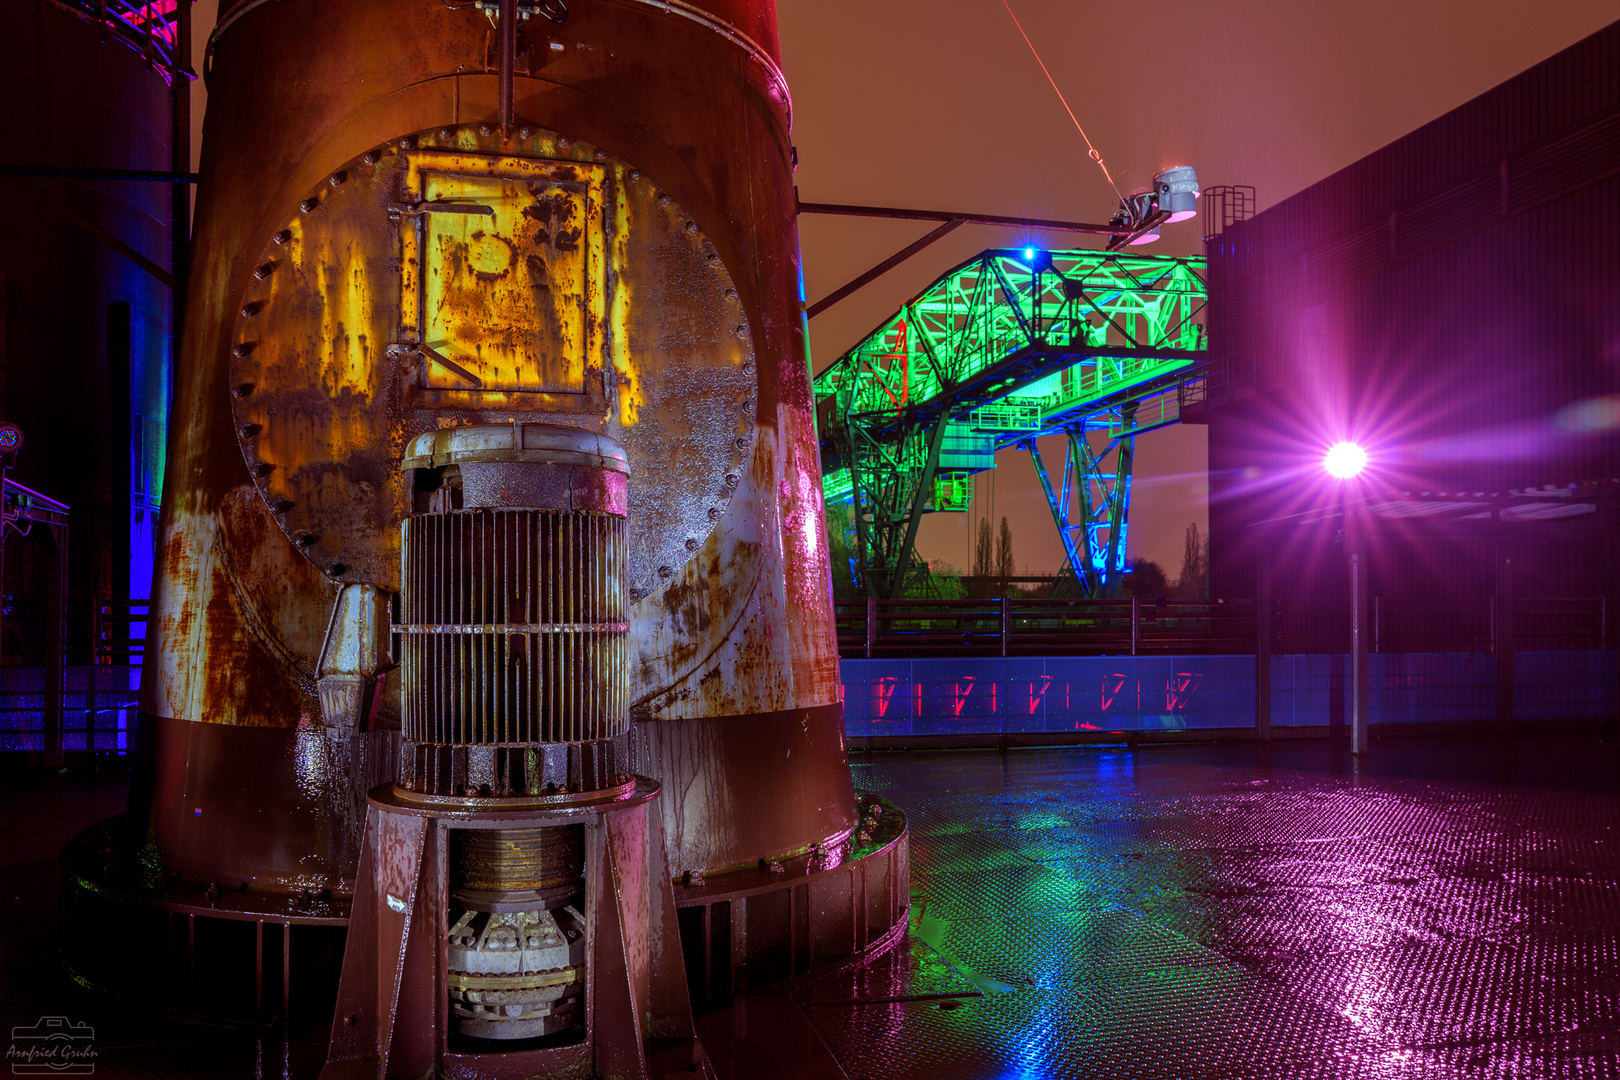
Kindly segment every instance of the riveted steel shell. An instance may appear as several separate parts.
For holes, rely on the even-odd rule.
[[[234,328],[265,251],[291,215],[347,162],[413,133],[497,124],[498,82],[483,16],[434,3],[355,0],[340,5],[240,4],[214,47],[185,343],[179,366],[154,615],[143,687],[143,763],[133,811],[174,871],[281,887],[349,887],[366,789],[396,772],[398,698],[390,684],[373,726],[345,746],[322,741],[314,680],[331,600],[331,578],[290,543],[242,462],[242,433],[233,425],[230,367]],[[693,4],[610,0],[576,5],[562,26],[535,17],[522,29],[515,103],[519,122],[563,133],[633,165],[682,207],[730,273],[758,363],[751,448],[727,483],[725,510],[684,564],[660,567],[653,589],[630,604],[629,695],[638,771],[658,776],[675,796],[662,800],[673,868],[716,870],[814,846],[849,832],[855,813],[842,740],[819,473],[800,306],[785,89],[775,68],[774,6],[765,2]],[[397,463],[414,431],[356,433],[388,442],[386,460]],[[693,324],[692,314],[666,302],[663,331],[677,337]],[[674,474],[660,488],[670,499],[689,497]]]

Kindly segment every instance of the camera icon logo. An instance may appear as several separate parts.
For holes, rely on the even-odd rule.
[[[40,1075],[71,1076],[92,1074],[95,1070],[94,1030],[86,1023],[73,1023],[64,1016],[41,1017],[34,1025],[12,1027],[11,1044],[5,1055],[14,1075]]]

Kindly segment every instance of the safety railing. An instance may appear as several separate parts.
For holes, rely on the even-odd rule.
[[[1176,655],[1251,653],[1257,651],[1255,608],[1251,600],[1029,599],[870,599],[840,602],[835,606],[840,654],[847,658],[962,656]],[[1504,623],[1496,617],[1495,600],[1427,601],[1373,597],[1370,652],[1498,652]],[[1511,648],[1516,651],[1613,648],[1614,634],[1606,597],[1577,598],[1519,598],[1513,603]],[[1348,611],[1344,603],[1293,599],[1275,601],[1270,618],[1270,651],[1275,654],[1343,653],[1351,647]]]
[[[1253,648],[1253,604],[1247,601],[1024,599],[1007,598],[952,600],[868,600],[836,605],[841,655],[852,657],[947,655],[1172,654],[1191,652],[1245,652]]]
[[[113,664],[139,664],[144,656],[146,629],[151,602],[143,599],[102,599],[95,606],[92,624],[92,634],[96,663]]]
[[[133,3],[128,0],[63,0],[63,7],[83,19],[111,31],[115,38],[145,58],[151,68],[156,71],[167,81],[172,80],[177,39],[177,0],[159,0],[153,3]]]
[[[59,764],[65,755],[80,753],[125,753],[131,748],[135,705],[149,608],[146,600],[69,597],[54,620],[47,602],[6,599],[0,629],[0,750],[40,754],[47,764]]]

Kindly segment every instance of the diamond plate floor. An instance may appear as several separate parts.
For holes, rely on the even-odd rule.
[[[913,828],[913,933],[907,947],[863,969],[827,976],[789,996],[839,1068],[813,1075],[844,1078],[1159,1077],[1483,1078],[1620,1077],[1620,754],[1613,742],[1465,743],[1456,740],[1377,743],[1365,763],[1328,744],[872,754],[856,760],[856,781],[907,808]],[[736,1068],[730,1080],[771,1074]]]
[[[873,754],[856,758],[856,783],[905,807],[913,830],[912,934],[875,961],[826,974],[788,994],[759,995],[701,1019],[701,1033],[722,1080],[886,1080],[1025,1077],[1256,1078],[1620,1078],[1620,746],[1595,739],[1495,742],[1408,739],[1377,744],[1365,763],[1326,743]],[[0,880],[11,917],[0,922],[0,1019],[9,1027],[58,1013],[96,1026],[99,1076],[314,1076],[324,1051],[315,1034],[289,1044],[151,1023],[75,998],[51,979],[56,851],[67,835],[122,806],[122,780],[115,775],[0,784]]]

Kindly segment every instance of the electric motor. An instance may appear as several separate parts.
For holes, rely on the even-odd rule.
[[[518,423],[463,427],[429,433],[414,441],[404,466],[415,473],[416,510],[402,528],[402,654],[404,705],[402,787],[422,794],[463,797],[536,796],[601,789],[621,782],[627,771],[627,634],[624,588],[627,465],[623,450],[611,439],[574,428]]]

